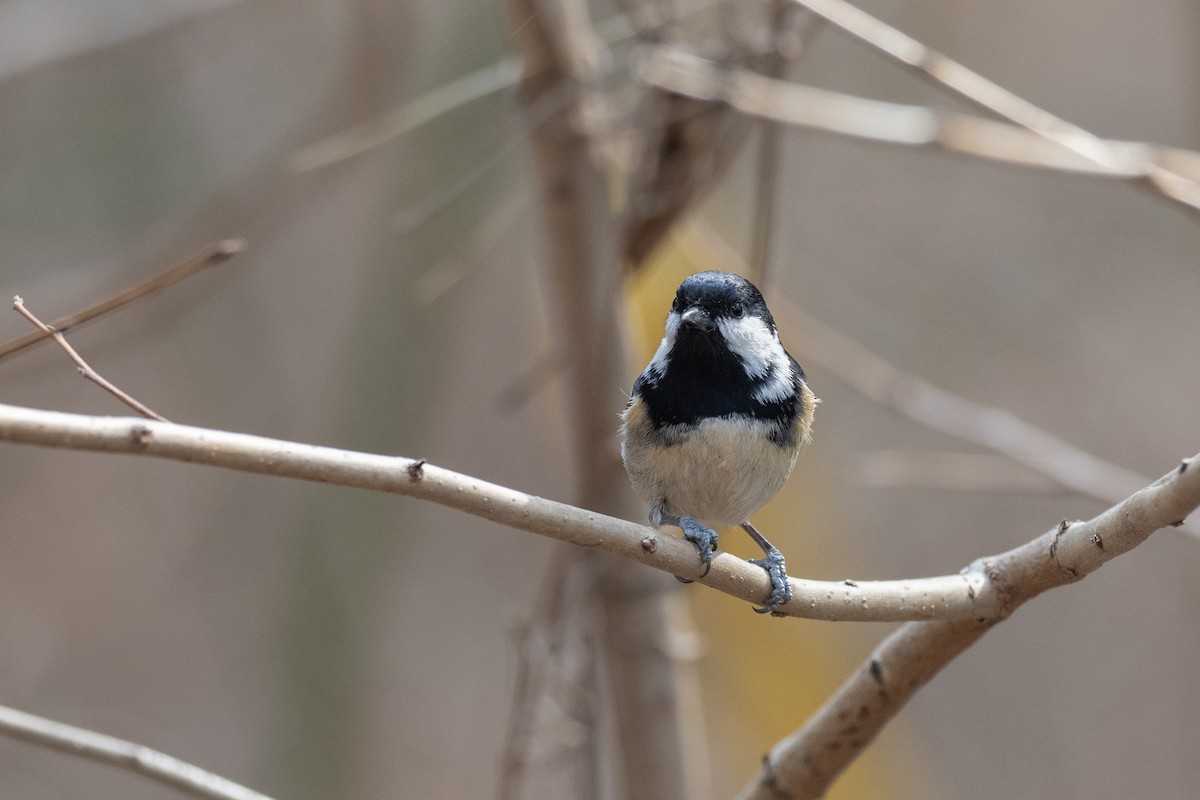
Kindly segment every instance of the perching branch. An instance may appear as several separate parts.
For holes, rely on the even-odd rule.
[[[0,705],[0,734],[137,773],[160,783],[196,796],[216,800],[271,800],[267,796],[166,754],[135,743],[51,720]]]
[[[1185,460],[1168,474],[1087,522],[1062,523],[1032,541],[1008,552],[976,562],[1002,596],[1004,612],[1000,618],[956,621],[912,622],[895,631],[803,727],[776,745],[764,762],[764,772],[738,795],[738,800],[774,800],[780,796],[795,800],[821,797],[838,774],[853,761],[906,702],[948,663],[1025,602],[1047,590],[1080,580],[1108,561],[1142,543],[1157,529],[1178,524],[1200,504],[1200,454]]]
[[[409,458],[377,455],[189,426],[130,418],[98,417],[39,410],[0,404],[0,440],[88,451],[121,452],[406,495],[438,503],[515,528],[629,559],[668,573],[680,575],[749,602],[760,603],[771,591],[764,570],[726,553],[718,554],[707,577],[700,578],[695,548],[682,539],[629,522],[524,493]],[[993,568],[996,559],[980,559],[956,575],[908,580],[828,582],[791,578],[795,598],[780,609],[783,615],[825,620],[864,621],[936,620],[995,623],[1011,613],[1013,588],[1008,580],[998,581]],[[1200,470],[1189,470],[1185,480],[1166,479],[1145,490],[1172,499],[1174,512],[1158,526],[1180,522],[1200,503]],[[1103,548],[1085,570],[1070,562],[1077,574],[1083,574],[1148,536],[1104,530]],[[1095,546],[1087,535],[1072,528],[1058,537],[1058,563],[1065,563],[1063,554]],[[1021,563],[1027,579],[1045,579],[1031,564]],[[1054,584],[1034,583],[1040,593]]]
[[[17,296],[13,298],[13,308],[46,335],[52,337],[59,346],[76,365],[81,375],[111,394],[134,411],[147,418],[165,422],[167,420],[128,394],[96,372],[72,347],[61,332],[41,321],[25,307],[21,297]]]

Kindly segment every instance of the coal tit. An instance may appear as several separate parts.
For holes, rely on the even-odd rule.
[[[636,492],[648,505],[651,525],[680,527],[686,539],[697,545],[707,575],[719,539],[712,527],[740,525],[764,551],[764,558],[752,560],[768,572],[773,590],[759,613],[772,612],[792,598],[783,555],[749,523],[749,517],[775,495],[791,473],[801,447],[809,439],[816,400],[798,363],[784,349],[760,291],[746,279],[728,272],[708,271],[689,276],[679,287],[666,322],[665,335],[654,357],[636,381],[622,419],[622,458]]]

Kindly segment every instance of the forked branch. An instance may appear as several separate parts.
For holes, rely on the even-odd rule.
[[[80,374],[114,396],[137,413],[149,419],[166,422],[166,418],[158,414],[106,379],[92,368],[69,343],[59,330],[43,322],[26,308],[21,297],[17,296],[13,298],[13,308],[47,336],[50,336],[76,365]]]
[[[775,746],[764,762],[764,771],[739,794],[737,800],[803,800],[822,796],[831,783],[866,747],[887,722],[947,664],[985,634],[996,620],[979,620],[914,622],[904,625],[883,641],[870,657],[805,725]],[[1200,504],[1200,454],[1184,461],[1170,473],[1087,522],[1063,522],[1041,536],[1011,551],[977,562],[1004,596],[1007,614],[1046,590],[1080,580],[1113,558],[1137,546],[1161,527],[1177,525]]]

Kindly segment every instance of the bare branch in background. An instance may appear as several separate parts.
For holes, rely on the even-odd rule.
[[[720,64],[668,46],[645,49],[636,61],[635,70],[640,79],[652,85],[697,99],[719,100],[744,113],[775,122],[884,143],[919,147],[936,146],[956,153],[1018,165],[1122,179],[1141,179],[1145,176],[1144,164],[1150,162],[1200,181],[1200,153],[1140,142],[1102,140],[1114,152],[1136,153],[1139,157],[1111,164],[1095,162],[1038,133],[1021,126],[928,107],[880,101],[775,79],[746,68]]]
[[[480,220],[453,246],[448,248],[437,260],[422,271],[413,282],[413,294],[417,302],[424,305],[431,304],[459,283],[467,274],[467,266],[486,263],[486,254],[502,237],[511,232],[520,218],[533,208],[533,199],[527,186],[519,186],[512,191],[506,201],[488,210]]]
[[[525,788],[531,781],[530,768],[559,765],[574,773],[566,776],[574,791],[571,796],[580,800],[598,800],[603,782],[597,721],[599,700],[593,620],[597,610],[591,600],[591,587],[572,585],[593,580],[585,564],[564,546],[554,552],[535,603],[532,621],[520,631],[515,695],[504,745],[496,800],[521,800],[523,790],[536,797],[545,795]],[[563,757],[578,753],[581,757]]]
[[[1009,492],[1064,492],[1063,487],[1049,480],[1043,475],[1000,454],[978,453],[878,450],[864,454],[851,479],[869,486],[927,488],[974,492],[994,491]]]
[[[595,133],[615,119],[601,86],[604,49],[583,0],[509,0],[508,7],[516,48],[522,62],[521,93],[527,116],[545,226],[550,310],[555,326],[553,340],[566,366],[564,387],[573,454],[579,477],[578,501],[586,507],[621,516],[632,516],[637,509],[616,448],[611,422],[620,405],[611,388],[621,385],[626,372],[627,350],[619,320],[620,278],[615,241],[616,222],[609,195],[609,177],[601,167],[612,158],[611,148]],[[596,642],[602,655],[612,709],[623,796],[630,800],[681,800],[686,797],[689,771],[683,741],[676,665],[665,642],[671,636],[666,593],[673,588],[662,577],[628,564],[613,564],[588,553],[580,555],[593,578],[587,595],[598,608]]]
[[[1193,210],[1200,209],[1200,182],[1168,166],[1157,163],[1137,149],[1106,141],[1083,129],[1037,106],[843,0],[794,0],[848,33],[973,102],[980,105],[1108,170],[1135,173],[1140,183]]]
[[[290,160],[292,172],[303,173],[323,169],[382,146],[477,100],[516,86],[520,80],[521,66],[519,58],[509,57],[441,85],[412,99],[382,116],[361,125],[337,133],[296,150]],[[625,14],[616,14],[597,23],[595,29],[598,39],[607,44],[613,44],[629,38],[637,33]],[[688,9],[684,15],[694,14],[711,7],[712,3],[704,2]],[[535,17],[529,16],[525,22],[532,22]]]
[[[17,295],[13,300],[13,308],[34,325],[54,340],[76,365],[81,375],[107,391],[137,413],[147,418],[165,422],[167,420],[128,394],[96,372],[74,349],[59,331],[47,325],[26,309],[21,298]]]
[[[772,301],[782,327],[801,344],[806,360],[833,374],[872,400],[932,429],[1004,454],[1009,458],[1041,473],[1067,489],[1108,502],[1115,502],[1147,482],[1148,478],[1103,460],[1015,416],[1007,410],[975,403],[892,365],[857,342],[816,320],[786,298]]]
[[[764,762],[763,773],[738,795],[738,800],[775,800],[781,796],[796,800],[821,797],[839,773],[859,755],[883,727],[942,668],[991,629],[995,621],[917,622],[906,624],[890,635],[820,710],[803,727],[776,745]],[[1071,523],[1065,520],[1039,538],[1000,555],[980,560],[989,576],[1005,593],[1005,616],[1044,591],[1078,581],[1108,561],[1144,542],[1156,529],[1178,524],[1200,504],[1200,454],[1185,460],[1171,472],[1091,520]]]
[[[0,705],[0,735],[6,736],[143,775],[157,782],[192,795],[213,800],[271,800],[267,796],[166,754],[135,743],[58,722]]]
[[[644,261],[685,212],[714,184],[746,140],[751,129],[745,120],[723,104],[689,97],[678,93],[659,92],[647,99],[645,108],[639,115],[643,122],[638,162],[630,178],[623,237],[623,254],[627,269],[633,270]]]
[[[636,269],[691,207],[717,182],[740,151],[752,130],[749,120],[721,99],[704,97],[653,87],[641,104],[636,144],[638,155],[629,183],[624,222],[622,254],[626,269]],[[772,4],[761,30],[740,30],[722,56],[726,63],[743,65],[758,73],[779,76],[802,56],[808,39],[817,28],[782,5]],[[666,32],[659,31],[651,41],[668,39]],[[771,149],[768,132],[765,151],[769,162]],[[733,18],[731,28],[745,28]]]
[[[76,313],[54,321],[48,326],[61,333],[177,283],[207,267],[223,263],[246,249],[246,241],[239,239],[232,239],[219,242],[197,256],[192,257],[160,274],[107,300]],[[50,337],[52,333],[42,330],[0,344],[0,360]]]
[[[409,132],[456,108],[514,85],[520,75],[520,64],[516,58],[508,58],[441,85],[403,105],[382,117],[298,149],[291,158],[291,167],[294,172],[300,173],[318,170],[369,151]]]
[[[750,277],[761,289],[766,287],[778,192],[779,166],[782,143],[782,126],[774,120],[762,119],[755,181],[756,185],[749,262],[753,269]],[[774,47],[760,67],[760,72],[772,79],[782,78],[790,65],[796,61],[817,27],[823,22],[814,15],[800,13],[800,9],[790,0],[772,0],[770,25],[773,34]]]

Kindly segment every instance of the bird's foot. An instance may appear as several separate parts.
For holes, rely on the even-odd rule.
[[[754,608],[755,613],[766,614],[775,614],[778,608],[791,600],[793,595],[787,575],[785,560],[781,552],[773,546],[765,548],[765,556],[761,559],[751,559],[750,562],[763,568],[767,572],[771,582],[772,590],[762,608]]]
[[[684,516],[679,518],[676,524],[680,527],[686,540],[693,543],[698,549],[701,562],[705,567],[700,577],[706,577],[710,570],[713,558],[717,549],[718,541],[718,534],[713,530],[701,524],[691,517]],[[676,576],[681,583],[691,583],[691,580]]]

